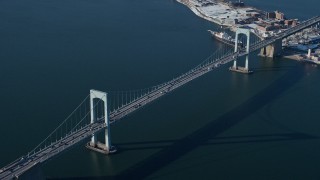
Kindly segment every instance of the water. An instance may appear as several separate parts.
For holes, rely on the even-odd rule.
[[[116,177],[126,179],[200,179],[319,179],[320,150],[318,112],[319,68],[284,59],[269,60],[252,55],[250,65],[256,72],[249,76],[229,72],[225,66],[200,78],[121,121],[112,127],[112,141],[119,149],[119,153],[111,156],[106,156],[88,151],[81,144],[44,165],[45,176],[53,178],[68,178],[99,179]],[[206,30],[218,27],[196,16],[187,8],[172,0],[110,1],[64,0],[66,1],[2,0],[0,4],[1,25],[0,30],[0,80],[1,84],[0,123],[1,140],[0,157],[0,167],[26,153],[35,146],[74,109],[92,88],[102,90],[132,89],[148,87],[170,79],[186,71],[199,63],[217,48],[218,42],[210,38]],[[265,1],[247,0],[249,4],[267,10],[279,9],[285,12],[290,17],[305,19],[319,14],[313,8],[319,6],[319,2],[314,0],[302,1]]]

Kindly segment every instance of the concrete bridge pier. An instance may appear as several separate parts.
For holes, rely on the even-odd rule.
[[[248,72],[249,70],[249,55],[250,54],[246,55],[245,66],[245,68]]]
[[[276,40],[274,43],[267,46],[261,49],[260,54],[260,56],[274,58],[282,55],[282,39],[278,39],[280,40]]]
[[[232,69],[233,67],[233,69],[237,69],[237,59],[235,59],[233,65]]]
[[[103,119],[106,125],[104,133],[105,133],[105,143],[102,143],[98,141],[97,140],[96,134],[92,134],[91,142],[87,143],[86,147],[91,150],[105,154],[115,153],[116,152],[116,148],[115,147],[111,145],[110,128],[109,113],[107,99],[107,93],[95,90],[90,90],[90,98],[91,118],[91,124],[95,123],[97,121],[96,112],[98,108],[96,104],[94,104],[94,99],[98,99],[103,102],[103,106],[104,115]]]
[[[234,62],[233,66],[228,69],[231,71],[238,72],[248,74],[254,72],[249,70],[249,62],[250,44],[250,30],[242,28],[238,28],[236,32],[235,45],[235,52],[238,52],[242,50],[238,48],[239,45],[239,34],[243,34],[246,35],[247,42],[246,45],[246,54],[247,52],[245,63],[245,67],[243,67],[237,66],[237,57],[234,61]]]

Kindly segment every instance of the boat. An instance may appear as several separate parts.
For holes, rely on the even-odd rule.
[[[210,30],[207,31],[210,32],[213,38],[214,38],[222,42],[232,46],[235,46],[235,39],[233,38],[225,32],[217,32]],[[238,43],[241,44],[240,40]]]

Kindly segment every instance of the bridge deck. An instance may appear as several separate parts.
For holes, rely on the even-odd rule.
[[[22,157],[0,169],[0,179],[11,179],[20,175],[37,164],[42,163],[56,156],[62,152],[70,148],[74,145],[88,138],[93,134],[103,130],[106,126],[104,122],[99,121],[88,125],[79,130],[73,132],[64,138],[55,142],[43,149],[31,155]],[[239,57],[246,55],[248,53],[242,52],[235,52],[195,69],[173,80],[166,83],[161,87],[138,99],[110,113],[110,118],[111,124],[154,101],[191,81],[211,71],[212,69],[217,68],[222,64],[228,63]],[[250,52],[260,49],[268,45],[273,43],[277,40],[282,39],[313,25],[320,22],[320,17],[318,16],[306,21],[270,39],[261,41],[250,46]]]
[[[79,130],[72,133],[66,137],[50,145],[36,153],[31,155],[22,157],[12,163],[1,169],[2,171],[0,175],[0,179],[11,179],[17,177],[23,173],[37,164],[44,162],[50,159],[59,154],[59,153],[68,149],[74,145],[89,137],[94,133],[96,133],[105,128],[105,123],[104,123],[100,121],[96,123],[88,125]]]

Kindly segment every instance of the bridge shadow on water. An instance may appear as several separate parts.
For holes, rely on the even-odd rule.
[[[253,143],[274,142],[283,141],[298,140],[311,139],[315,139],[318,137],[307,134],[298,132],[295,132],[291,133],[284,133],[266,134],[262,134],[242,136],[237,136],[219,137],[215,137],[207,139],[207,141],[201,144],[198,146],[217,145],[232,144]],[[170,147],[172,142],[173,143],[180,141],[178,140],[163,140],[159,141],[149,141],[135,142],[116,144],[120,149],[120,153],[126,151],[137,150],[156,149],[160,149]]]
[[[135,142],[118,144],[119,147],[123,146],[122,151],[135,150],[140,149],[161,148],[160,151],[145,159],[115,176],[91,177],[82,177],[64,178],[67,179],[93,179],[91,180],[100,179],[142,179],[150,175],[156,171],[176,160],[199,146],[208,145],[230,144],[237,143],[249,143],[268,142],[293,140],[312,139],[316,137],[302,133],[295,133],[297,132],[290,133],[270,134],[246,136],[222,137],[216,137],[220,134],[242,121],[246,118],[260,109],[267,104],[271,102],[278,97],[297,82],[300,79],[304,76],[304,73],[301,66],[297,65],[296,67],[292,68],[286,73],[284,75],[254,96],[232,110],[213,120],[205,126],[197,130],[193,133],[181,139],[176,140],[141,142]]]
[[[258,68],[251,69],[255,72],[253,73],[266,72],[272,72],[281,71],[285,71],[289,70],[293,68],[296,68],[296,66],[276,66],[272,67],[268,67]]]

